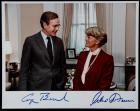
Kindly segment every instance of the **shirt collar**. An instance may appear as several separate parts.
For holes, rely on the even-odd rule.
[[[89,52],[93,55],[97,55],[101,50],[101,48],[97,48],[96,50],[92,52],[91,51]]]
[[[45,38],[46,40],[47,35],[42,31],[41,30],[41,34],[44,40]]]

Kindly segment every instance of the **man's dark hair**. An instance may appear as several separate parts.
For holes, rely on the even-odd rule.
[[[45,12],[41,15],[40,22],[42,28],[45,28],[43,26],[43,22],[45,22],[48,26],[50,21],[50,20],[58,18],[58,15],[55,13],[50,11],[46,11],[48,12]]]

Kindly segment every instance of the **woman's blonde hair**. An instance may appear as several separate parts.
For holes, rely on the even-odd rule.
[[[85,32],[87,36],[92,36],[98,40],[99,42],[99,46],[100,46],[104,45],[107,41],[107,35],[101,28],[97,27],[91,27],[87,28]]]

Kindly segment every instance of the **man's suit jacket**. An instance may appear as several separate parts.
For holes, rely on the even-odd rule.
[[[64,85],[66,81],[66,65],[64,48],[63,43],[61,39],[57,37],[52,37],[53,45],[54,49],[53,50],[54,52],[53,63],[51,64],[47,49],[44,42],[40,32],[32,36],[26,38],[25,42],[23,46],[22,56],[21,60],[21,64],[19,80],[19,90],[62,90],[64,89]]]
[[[82,72],[84,68],[84,65],[86,61],[89,51],[85,51],[81,52],[79,56],[78,61],[76,68],[75,75],[74,73],[73,88],[75,90],[109,90],[110,85],[112,81],[113,73],[114,69],[114,65],[113,56],[109,55],[102,50],[101,51],[98,56],[94,63],[89,70],[86,75],[85,80],[85,84],[82,83],[81,78]]]

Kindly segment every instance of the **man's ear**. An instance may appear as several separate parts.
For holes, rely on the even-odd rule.
[[[44,21],[43,23],[43,27],[47,25]]]

